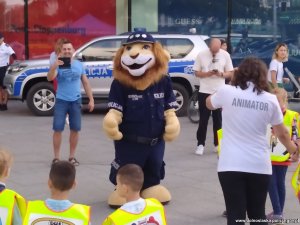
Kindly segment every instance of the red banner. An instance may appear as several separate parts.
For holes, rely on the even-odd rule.
[[[116,4],[115,0],[90,0],[80,1],[66,0],[62,1],[54,0],[38,0],[34,1],[29,1],[28,10],[29,54],[29,58],[39,58],[48,57],[53,50],[54,43],[58,38],[65,37],[71,40],[75,48],[77,48],[84,43],[96,37],[108,35],[114,35],[116,32]],[[0,25],[1,30],[5,35],[6,42],[10,44],[16,52],[19,59],[24,59],[25,55],[24,36],[24,4],[7,5],[6,2],[0,2],[0,13],[3,17],[4,23]]]

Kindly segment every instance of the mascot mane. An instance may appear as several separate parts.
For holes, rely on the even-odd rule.
[[[121,57],[124,51],[125,47],[126,46],[122,46],[116,53],[114,60],[114,64],[113,75],[115,79],[126,86],[134,88],[138,90],[144,90],[151,85],[159,81],[162,77],[167,75],[168,69],[168,62],[170,58],[169,53],[165,50],[164,50],[162,46],[158,41],[153,44],[153,52],[155,59],[155,64],[151,68],[146,71],[144,75],[137,77],[132,76],[129,72],[122,67],[121,62]]]

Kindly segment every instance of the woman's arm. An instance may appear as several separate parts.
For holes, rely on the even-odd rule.
[[[215,109],[212,104],[211,101],[211,95],[207,97],[206,100],[206,107],[210,110],[215,110]]]
[[[288,130],[282,122],[281,124],[273,126],[272,125],[274,133],[278,138],[282,144],[286,147],[289,153],[292,154],[296,153],[299,154],[298,147],[293,141],[291,141],[290,135]]]
[[[274,88],[278,88],[277,83],[276,74],[277,76],[277,71],[272,70],[271,73],[271,81],[273,85]]]

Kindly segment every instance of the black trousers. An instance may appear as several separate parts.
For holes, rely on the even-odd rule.
[[[197,145],[201,145],[205,146],[206,137],[207,133],[207,128],[210,115],[212,114],[213,122],[214,143],[215,146],[219,145],[218,144],[217,134],[217,130],[221,129],[222,125],[222,120],[221,109],[211,110],[209,110],[206,106],[206,98],[211,94],[201,93],[199,91],[198,96],[199,111],[200,117],[199,124],[197,132],[197,141],[198,141]]]
[[[271,175],[250,173],[240,172],[235,172],[219,172],[218,175],[219,179],[223,192],[225,200],[227,215],[227,225],[241,224],[245,224],[245,222],[237,221],[236,220],[246,220],[246,211],[251,224],[260,225],[264,224],[267,225],[268,223],[262,220],[266,219],[265,211],[265,207],[268,189],[268,186],[270,181]]]

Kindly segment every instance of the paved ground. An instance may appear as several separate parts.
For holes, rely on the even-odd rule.
[[[203,224],[207,225],[226,224],[226,219],[220,216],[225,206],[216,172],[217,162],[217,156],[212,151],[212,135],[211,120],[209,126],[207,148],[203,156],[197,156],[193,154],[195,147],[195,135],[197,126],[189,122],[185,116],[180,119],[182,129],[179,139],[166,145],[166,177],[163,183],[172,192],[173,200],[165,207],[169,225],[184,225]],[[15,162],[7,185],[20,193],[29,200],[44,199],[48,196],[47,181],[52,157],[52,117],[36,117],[28,110],[25,103],[12,100],[9,104],[9,110],[5,112],[0,112],[0,145],[8,148],[15,154]],[[101,127],[105,110],[99,105],[93,114],[83,113],[83,129],[80,135],[77,157],[81,163],[77,171],[77,177],[78,185],[69,198],[73,201],[92,205],[92,224],[100,225],[103,219],[112,211],[106,204],[107,197],[114,187],[108,180],[109,171],[114,152],[112,141],[106,138]],[[287,192],[285,212],[285,217],[291,219],[300,218],[299,209],[299,204],[293,194],[290,184],[290,180],[295,164],[289,168],[287,175]],[[68,147],[68,129],[65,130],[61,154],[67,159]],[[265,210],[269,213],[271,209],[269,199]],[[298,107],[295,103],[293,107]]]

